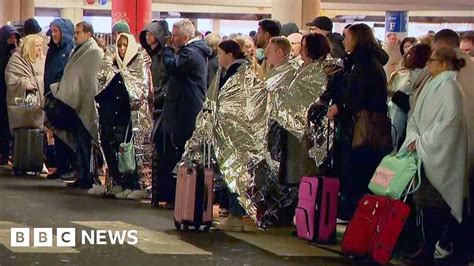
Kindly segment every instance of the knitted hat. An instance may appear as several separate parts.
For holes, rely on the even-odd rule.
[[[123,33],[131,34],[130,29],[130,28],[126,21],[124,21],[122,20],[115,23],[112,27],[112,32]]]
[[[42,32],[42,29],[37,20],[33,18],[28,18],[24,23],[23,31],[25,36],[32,34],[36,34]]]
[[[281,26],[280,35],[287,37],[288,36],[293,33],[298,33],[299,31],[298,26],[294,23],[286,23]]]
[[[332,20],[325,16],[319,16],[321,17],[316,17],[313,21],[306,24],[306,26],[311,26],[319,28],[321,30],[332,32],[333,26]]]

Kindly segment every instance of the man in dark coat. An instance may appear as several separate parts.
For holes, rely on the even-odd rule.
[[[10,152],[10,146],[11,136],[9,127],[8,118],[6,99],[6,94],[7,88],[5,78],[5,70],[11,56],[17,49],[19,43],[20,37],[20,33],[12,26],[7,25],[1,28],[0,43],[0,150],[1,154],[0,165],[4,165],[8,163]]]
[[[332,32],[333,28],[333,24],[330,18],[325,16],[321,16],[316,18],[311,22],[307,23],[306,26],[309,26],[312,33],[318,33],[322,34],[327,37],[331,47],[331,56],[334,58],[343,58],[345,55],[345,53],[342,41],[344,40],[341,34]]]
[[[170,79],[164,105],[163,116],[163,120],[158,130],[156,138],[156,148],[158,155],[157,169],[159,181],[158,187],[160,200],[167,202],[167,208],[173,208],[174,206],[176,181],[172,174],[172,172],[176,165],[181,159],[184,149],[185,144],[192,135],[195,128],[197,114],[201,111],[207,90],[208,60],[211,54],[211,50],[203,40],[195,37],[195,29],[192,23],[188,20],[183,20],[174,24],[172,32],[172,43],[164,49],[164,61],[165,67],[170,76]]]
[[[50,94],[50,85],[60,81],[63,75],[64,69],[69,60],[70,54],[74,47],[74,24],[68,19],[59,18],[54,20],[50,25],[51,33],[51,38],[46,58],[44,78],[45,90],[45,95]],[[59,138],[55,135],[55,146],[56,160],[55,160],[57,169],[55,173],[48,175],[49,180],[59,178],[70,179],[74,178],[75,173],[73,167],[75,159],[74,152]]]
[[[166,40],[171,34],[169,31],[167,22],[163,20],[164,21],[153,21],[145,26],[139,37],[141,45],[152,59],[151,72],[154,93],[153,94],[153,104],[154,108],[153,113],[154,124],[153,129],[153,138],[155,142],[157,141],[156,132],[162,122],[164,99],[166,92],[166,84],[168,81],[168,74],[165,68],[163,60],[164,55],[163,50],[165,46]],[[156,149],[153,154],[152,179],[152,206],[158,207],[159,203],[158,198],[158,173],[157,171],[158,167],[157,163],[158,161]]]

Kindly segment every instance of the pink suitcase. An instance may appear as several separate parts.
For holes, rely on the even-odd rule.
[[[299,198],[298,205],[295,212],[296,216],[296,220],[297,234],[299,238],[308,240],[319,243],[329,243],[335,240],[339,186],[339,180],[334,178],[322,177],[303,177],[299,187]]]
[[[174,215],[175,226],[177,230],[181,230],[182,226],[185,231],[187,231],[191,225],[197,230],[202,226],[204,226],[204,231],[208,231],[212,225],[213,217],[213,188],[214,172],[211,168],[206,168],[202,165],[197,166],[193,164],[185,162],[182,162],[179,166],[178,170],[176,192]]]

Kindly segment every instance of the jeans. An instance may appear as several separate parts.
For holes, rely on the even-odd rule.
[[[79,172],[79,182],[85,184],[92,184],[94,181],[89,174],[90,174],[91,144],[92,138],[87,130],[83,125],[82,122],[76,122],[74,129],[71,133],[73,135],[75,142],[76,153],[77,159],[77,164]]]

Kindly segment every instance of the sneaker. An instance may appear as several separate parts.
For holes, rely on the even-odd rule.
[[[445,249],[445,247],[441,247],[439,240],[435,246],[434,257],[436,260],[445,259],[452,255],[453,251],[453,245],[451,242],[450,247],[447,248],[449,249]]]
[[[122,192],[123,190],[122,186],[113,186],[111,189],[110,194],[115,195]]]
[[[45,164],[43,164],[43,168],[41,174],[48,175],[49,173],[49,171]]]
[[[127,199],[138,200],[140,200],[146,198],[147,195],[145,191],[141,190],[135,190],[127,196]]]
[[[126,199],[128,196],[129,195],[132,193],[132,190],[128,189],[125,190],[119,193],[115,194],[115,197],[119,199]]]
[[[105,194],[105,187],[103,186],[94,184],[92,188],[88,190],[87,194],[94,195],[101,195]]]
[[[234,232],[243,232],[244,230],[244,224],[239,218],[232,216],[230,216],[213,225],[216,229],[223,231]]]

